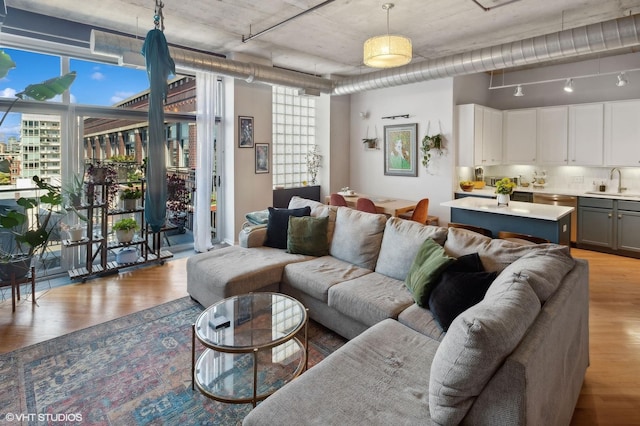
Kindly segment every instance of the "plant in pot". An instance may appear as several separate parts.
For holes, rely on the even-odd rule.
[[[104,185],[105,186],[99,190],[106,190],[107,194],[106,201],[108,206],[112,207],[120,189],[117,176],[117,171],[112,163],[104,163],[100,161],[95,161],[87,165],[85,173],[86,180],[89,184],[87,190],[87,201],[94,204],[99,203],[98,193],[96,193],[96,187]]]
[[[78,208],[82,206],[82,200],[84,192],[84,182],[82,174],[74,174],[69,181],[62,186],[62,193],[64,204],[66,208]]]
[[[137,222],[134,218],[122,218],[113,224],[112,228],[116,233],[116,238],[119,243],[128,243],[132,241],[134,236],[134,232],[140,229],[140,228]]]
[[[176,232],[181,234],[185,232],[185,226],[187,218],[187,211],[189,203],[189,192],[186,186],[186,180],[175,174],[172,174],[167,180],[167,201],[166,205],[168,212],[168,219],[171,225],[177,228]]]
[[[0,232],[3,236],[3,243],[0,247],[0,280],[6,281],[10,280],[13,273],[17,279],[27,276],[34,254],[45,249],[53,229],[50,225],[52,214],[58,211],[62,203],[61,190],[41,180],[38,176],[34,176],[33,180],[38,188],[45,191],[39,198],[28,198],[22,197],[18,199],[14,207],[5,207],[0,213]],[[37,211],[31,215],[32,209]],[[6,244],[4,237],[8,237]]]
[[[506,177],[501,179],[496,182],[496,186],[495,193],[497,194],[497,198],[498,206],[505,206],[509,204],[510,199],[510,195],[513,191],[516,186],[515,182],[513,182],[510,178]]]
[[[130,181],[125,188],[121,190],[120,195],[121,200],[123,200],[123,206],[124,210],[135,210],[137,207],[137,200],[142,199],[142,191],[140,187],[136,186],[135,187]]]
[[[436,152],[440,155],[442,155],[444,150],[444,138],[442,134],[438,134],[430,136],[426,134],[422,141],[421,145],[421,150],[423,154],[422,164],[427,168],[431,159],[433,151]]]

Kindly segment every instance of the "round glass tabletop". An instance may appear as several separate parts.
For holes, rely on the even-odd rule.
[[[267,292],[258,292],[227,298],[207,308],[197,319],[195,325],[196,336],[207,347],[228,352],[245,352],[249,349],[257,349],[276,346],[285,341],[298,332],[305,325],[307,318],[307,312],[303,305],[293,298],[283,294]]]

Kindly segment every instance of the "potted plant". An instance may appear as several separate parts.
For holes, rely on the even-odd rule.
[[[0,248],[0,279],[5,281],[10,280],[11,274],[15,273],[16,278],[21,278],[27,275],[34,254],[40,249],[44,250],[49,240],[53,228],[49,225],[52,214],[57,210],[62,203],[61,190],[41,180],[38,176],[34,176],[33,180],[38,188],[47,191],[38,198],[28,198],[22,197],[18,199],[15,206],[0,212],[0,231],[6,235],[11,235],[12,245],[3,244]],[[34,215],[30,213],[30,209],[38,209]],[[45,214],[40,214],[40,209],[44,210]],[[29,226],[29,217],[33,218]]]
[[[77,208],[82,206],[82,198],[84,191],[84,181],[82,175],[74,174],[71,179],[67,183],[62,186],[62,194],[64,203],[66,207],[72,207]]]
[[[96,161],[88,164],[85,173],[86,180],[89,184],[87,191],[87,201],[94,204],[98,202],[97,195],[95,191],[95,187],[101,185],[105,185],[107,193],[107,205],[111,207],[119,191],[119,187],[117,177],[117,172],[112,163],[104,163],[100,161]]]
[[[140,228],[137,222],[134,218],[122,218],[113,224],[112,228],[116,233],[116,238],[119,243],[128,243],[133,240],[134,232],[140,229]]]
[[[140,187],[136,186],[129,182],[126,187],[120,191],[120,197],[123,201],[123,206],[124,210],[135,210],[137,207],[137,200],[142,199],[142,191]]]
[[[421,150],[423,154],[422,164],[427,168],[432,155],[432,152],[435,151],[440,155],[442,155],[444,150],[444,136],[441,134],[437,134],[431,136],[425,135],[422,141],[421,145]]]
[[[172,174],[167,180],[167,201],[166,205],[168,212],[168,219],[171,224],[177,228],[176,233],[184,233],[187,217],[187,211],[189,203],[189,192],[186,186],[186,180],[175,174]]]
[[[320,166],[322,158],[322,155],[319,154],[319,149],[317,145],[314,145],[310,150],[307,156],[307,161],[308,173],[312,176],[310,181],[312,185],[315,185],[317,176]]]
[[[506,177],[501,179],[496,182],[496,187],[495,192],[497,196],[498,205],[500,206],[504,205],[505,206],[509,204],[510,199],[510,195],[513,191],[516,185],[510,178]]]
[[[369,149],[376,149],[377,147],[377,138],[363,138],[362,141],[367,147]]]

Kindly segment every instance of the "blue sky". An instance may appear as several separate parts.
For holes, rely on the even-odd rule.
[[[109,106],[149,88],[146,70],[137,70],[111,65],[72,59],[70,65],[71,71],[76,71],[77,76],[71,88],[71,98],[74,103],[90,105]],[[30,84],[39,83],[60,74],[59,57],[5,48],[0,48],[10,55],[16,65],[0,82],[0,97],[14,98],[15,93],[22,91]],[[15,134],[19,125],[19,114],[10,114],[0,130],[5,137]]]

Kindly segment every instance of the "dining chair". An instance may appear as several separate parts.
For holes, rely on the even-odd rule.
[[[360,211],[371,213],[377,213],[377,209],[373,201],[367,198],[358,198],[357,202],[356,203],[356,209]]]
[[[520,243],[524,243],[524,244],[528,243],[537,244],[549,243],[551,242],[547,239],[526,234],[512,232],[506,231],[498,231],[498,238]]]
[[[471,225],[451,222],[448,225],[448,227],[452,227],[457,228],[469,230],[486,236],[492,238],[492,231],[488,229]]]
[[[330,196],[330,205],[335,206],[347,206],[347,203],[345,199],[342,195],[336,193],[332,193]]]

